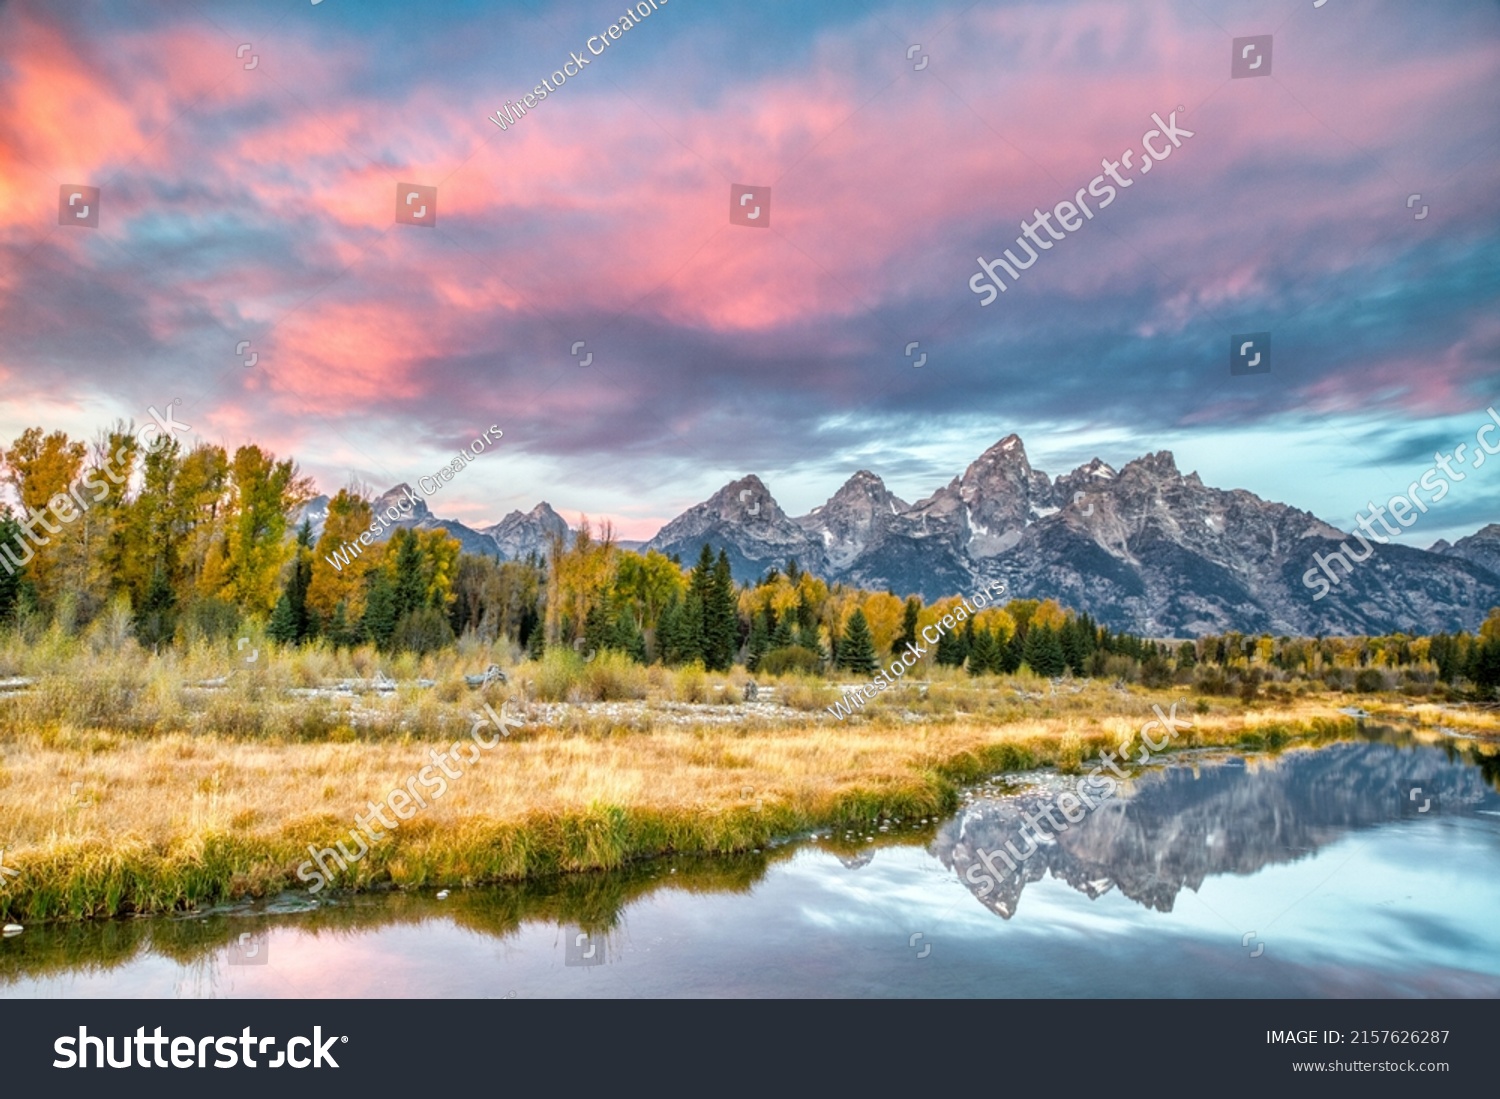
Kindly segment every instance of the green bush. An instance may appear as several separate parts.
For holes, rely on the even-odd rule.
[[[801,646],[788,646],[771,650],[761,658],[757,671],[768,675],[777,676],[789,673],[806,674],[815,674],[821,669],[821,655]]]

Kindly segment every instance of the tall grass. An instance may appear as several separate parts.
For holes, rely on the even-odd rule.
[[[529,723],[453,781],[447,794],[379,842],[336,881],[340,887],[454,885],[623,866],[634,860],[672,853],[722,854],[762,847],[774,837],[892,816],[928,817],[956,806],[959,786],[998,772],[1050,765],[1073,771],[1135,735],[1154,700],[1167,705],[1174,696],[1097,685],[1053,696],[1046,681],[976,680],[944,669],[876,697],[857,717],[839,723],[820,711],[842,692],[836,683],[793,675],[754,678],[774,689],[775,706],[738,704],[748,673],[641,667],[610,651],[587,660],[564,648],[516,665],[513,652],[468,641],[445,652],[392,658],[372,650],[281,649],[260,640],[254,662],[232,645],[202,641],[154,656],[103,631],[82,639],[54,631],[0,637],[0,674],[30,677],[30,688],[0,694],[0,847],[22,876],[0,883],[0,917],[32,920],[182,909],[228,898],[302,887],[295,873],[308,851],[347,837],[357,815],[430,762],[430,753],[466,736],[482,703],[519,709]],[[1327,699],[1251,711],[1220,702],[1173,746],[1250,744],[1270,746],[1349,733]],[[401,682],[395,691],[307,694],[336,680],[372,680],[378,673]],[[492,662],[505,663],[509,682],[474,692],[462,680]]]

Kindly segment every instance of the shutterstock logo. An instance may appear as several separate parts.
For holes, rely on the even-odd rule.
[[[1252,77],[1267,76],[1271,75],[1272,34],[1233,39],[1231,77],[1235,79]]]
[[[771,187],[767,186],[732,184],[730,196],[730,224],[752,227],[769,227],[770,213]]]
[[[396,223],[426,227],[436,227],[437,190],[435,186],[406,183],[398,183],[397,188]]]
[[[99,224],[100,192],[99,188],[86,185],[72,184],[62,184],[59,189],[59,206],[58,221],[60,225],[76,227],[98,228]]]
[[[1230,340],[1230,375],[1269,374],[1271,367],[1270,332],[1265,332],[1233,335]]]

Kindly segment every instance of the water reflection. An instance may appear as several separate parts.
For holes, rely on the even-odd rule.
[[[1041,789],[1011,797],[978,800],[942,829],[934,852],[987,907],[1007,920],[1016,914],[1025,887],[1049,875],[1094,899],[1113,889],[1147,908],[1169,913],[1183,888],[1198,890],[1211,875],[1250,875],[1270,865],[1300,860],[1352,832],[1400,820],[1420,821],[1500,809],[1494,756],[1482,756],[1465,744],[1419,745],[1405,734],[1383,729],[1364,741],[1340,743],[1314,751],[1293,750],[1274,757],[1202,758],[1186,766],[1182,760],[1142,775],[1090,812],[1080,812],[1076,783],[1054,780]],[[1080,819],[1071,823],[1058,806]]]

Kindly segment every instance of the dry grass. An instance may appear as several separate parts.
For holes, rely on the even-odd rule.
[[[294,886],[309,843],[323,848],[348,837],[355,818],[432,762],[429,752],[466,739],[480,700],[460,679],[496,655],[484,651],[382,661],[369,651],[262,653],[218,691],[193,686],[234,666],[233,655],[202,648],[156,658],[140,653],[100,656],[55,645],[0,649],[0,672],[37,676],[33,690],[0,699],[0,846],[21,876],[0,885],[0,917],[42,919],[167,910]],[[955,807],[960,784],[999,771],[1050,765],[1077,771],[1101,750],[1134,740],[1152,705],[1181,701],[1182,692],[1118,692],[1097,683],[1038,701],[1020,699],[1015,689],[1038,690],[1036,681],[979,681],[940,672],[926,686],[885,693],[856,718],[765,719],[733,706],[746,677],[639,667],[601,657],[589,663],[560,651],[539,664],[512,665],[510,686],[487,692],[497,711],[507,694],[523,713],[551,698],[640,700],[645,716],[629,722],[603,715],[606,704],[577,705],[569,719],[549,726],[535,720],[450,779],[447,792],[383,839],[337,880],[340,886],[468,884],[621,866],[629,860],[674,852],[718,854],[761,847],[774,837],[884,817],[923,817]],[[1252,710],[1216,701],[1208,714],[1195,713],[1172,747],[1215,745],[1277,746],[1295,739],[1348,734],[1333,696]],[[379,670],[402,679],[430,678],[435,686],[341,699],[287,694],[328,679],[372,676]],[[837,696],[835,686],[791,678],[777,683],[780,704],[817,710]],[[718,699],[729,721],[690,723],[649,709]]]

